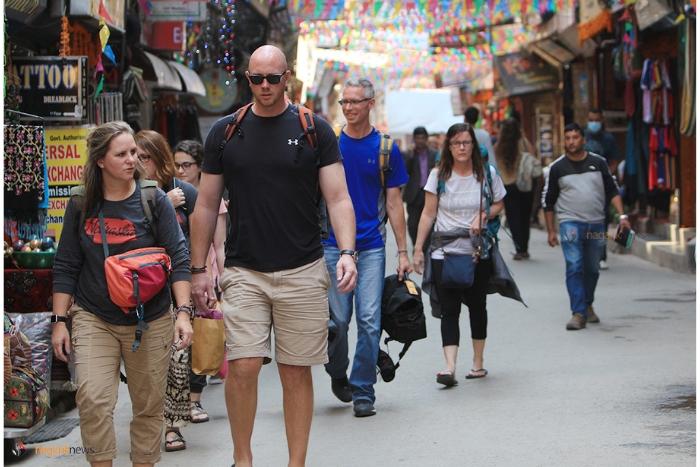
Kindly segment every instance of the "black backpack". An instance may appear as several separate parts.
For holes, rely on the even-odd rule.
[[[399,368],[399,363],[413,342],[427,337],[426,322],[420,288],[405,275],[404,281],[398,281],[398,275],[394,274],[385,278],[381,312],[381,322],[382,330],[386,331],[388,336],[385,340],[385,344],[393,340],[404,344],[403,348],[399,354],[399,359],[393,367],[395,369]],[[383,351],[379,352],[378,365],[380,369],[387,366],[386,355],[382,355]],[[383,377],[385,372],[381,372]]]

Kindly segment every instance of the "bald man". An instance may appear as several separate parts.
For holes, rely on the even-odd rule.
[[[229,189],[231,225],[228,233],[224,273],[221,277],[222,307],[226,329],[228,376],[226,380],[226,400],[234,447],[233,457],[236,467],[252,466],[251,438],[256,411],[258,376],[262,365],[271,361],[271,330],[275,331],[275,356],[284,393],[284,415],[290,455],[289,467],[304,466],[313,411],[313,390],[311,366],[327,363],[327,334],[329,315],[327,289],[331,282],[324,259],[316,202],[319,186],[326,201],[331,221],[341,249],[355,252],[355,218],[336,137],[330,125],[318,116],[313,116],[319,143],[319,157],[309,144],[298,144],[302,128],[296,106],[287,104],[283,96],[290,76],[285,55],[274,46],[263,46],[252,54],[246,74],[255,102],[240,125],[245,137],[236,132],[227,143],[220,156],[220,145],[229,116],[219,120],[212,128],[206,140],[199,196],[191,222],[199,227],[191,234],[193,300],[198,309],[206,309],[213,304],[215,296],[209,275],[203,274],[224,187]],[[354,289],[357,277],[354,255],[343,254],[335,265],[338,292],[347,293]]]

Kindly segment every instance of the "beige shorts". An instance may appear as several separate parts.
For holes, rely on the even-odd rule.
[[[316,261],[298,268],[274,272],[260,272],[240,267],[229,267],[225,269],[220,281],[223,292],[222,309],[226,330],[227,360],[260,357],[270,360],[271,356],[271,332],[274,326],[275,342],[275,359],[278,363],[300,366],[311,366],[328,363],[327,340],[329,319],[328,296],[327,291],[330,281],[323,257]]]

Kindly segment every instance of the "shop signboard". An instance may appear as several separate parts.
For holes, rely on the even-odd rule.
[[[44,11],[47,5],[47,0],[6,0],[5,5],[5,13],[7,18],[16,21],[26,24],[30,24],[38,16]]]
[[[87,57],[81,56],[62,57],[52,56],[40,56],[36,57],[13,57],[13,74],[19,78],[20,84],[20,111],[42,117],[47,121],[80,121],[86,117],[87,95]]]
[[[537,138],[537,146],[536,148],[541,161],[546,161],[548,163],[554,160],[554,147],[555,139],[554,124],[554,117],[552,109],[548,108],[537,108],[536,112]]]
[[[87,160],[87,136],[90,126],[75,126],[71,127],[47,127],[45,131],[46,156],[48,176],[49,194],[49,208],[47,214],[47,235],[55,237],[56,241],[59,241],[63,226],[65,211],[70,195],[71,188],[80,184],[83,173],[83,168]]]
[[[200,22],[206,21],[208,16],[207,3],[199,1],[154,1],[150,3],[150,9],[148,21],[153,22],[168,22],[177,21]]]
[[[518,53],[494,57],[494,62],[498,69],[499,75],[505,86],[508,90],[510,96],[546,91],[557,89],[559,82],[559,71],[535,55],[531,55],[525,56]]]
[[[195,103],[203,110],[213,114],[224,113],[231,108],[238,98],[237,83],[233,76],[222,69],[215,68],[203,71],[199,76],[206,89],[206,96],[194,95]]]

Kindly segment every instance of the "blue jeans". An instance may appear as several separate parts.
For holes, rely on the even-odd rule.
[[[606,240],[606,233],[604,223],[560,222],[561,244],[566,263],[566,283],[570,299],[572,313],[579,313],[588,318],[586,310],[587,306],[593,303],[595,290],[599,275],[599,264]]]
[[[334,379],[346,377],[349,364],[348,351],[348,329],[352,314],[354,296],[358,336],[352,369],[349,379],[353,394],[353,401],[366,400],[375,403],[375,394],[373,386],[377,380],[376,368],[381,332],[381,306],[385,269],[385,247],[360,252],[357,264],[358,276],[356,288],[353,292],[341,295],[336,288],[336,264],[339,259],[339,250],[335,247],[324,245],[326,263],[331,281],[329,289],[329,302],[331,321],[329,325],[329,338],[328,353],[329,361],[325,366],[326,372]]]

